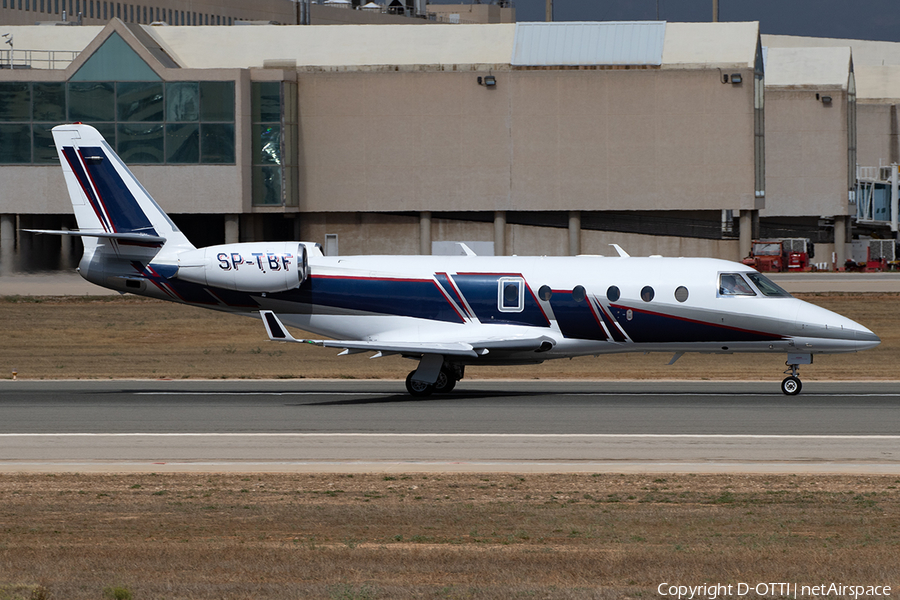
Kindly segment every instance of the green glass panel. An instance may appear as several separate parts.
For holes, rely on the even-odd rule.
[[[202,124],[200,132],[201,136],[201,163],[214,164],[235,164],[235,140],[233,124]]]
[[[253,82],[251,86],[251,94],[252,122],[281,122],[282,118],[281,101],[281,82]]]
[[[69,83],[69,120],[85,122],[90,121],[111,121],[115,120],[114,83],[91,82],[89,83]]]
[[[159,77],[121,37],[118,33],[113,32],[72,77],[69,81],[161,81]]]
[[[158,122],[163,120],[164,105],[163,98],[163,84],[159,82],[146,83],[125,82],[116,84],[117,96],[117,115],[119,121],[153,121]]]
[[[164,162],[164,130],[162,124],[142,123],[138,124],[118,124],[117,151],[122,160],[127,164],[148,164]]]
[[[283,205],[282,192],[282,184],[281,167],[276,167],[254,166],[252,169],[252,203],[257,206],[276,205]]]
[[[25,82],[5,82],[0,84],[0,121],[31,121],[31,96],[29,83]]]
[[[116,123],[98,123],[94,122],[89,124],[93,127],[102,135],[112,148],[116,148],[116,142],[117,138],[116,131]]]
[[[254,124],[252,127],[253,133],[253,138],[255,142],[253,164],[269,165],[273,164],[278,165],[282,164],[281,135],[281,125]]]
[[[0,124],[0,164],[24,164],[31,163],[31,142],[32,140],[30,124]]]
[[[198,163],[200,154],[200,136],[199,125],[195,123],[186,124],[166,124],[166,163]]]
[[[59,164],[59,160],[53,139],[51,129],[59,123],[34,123],[33,128],[34,164]]]
[[[37,121],[53,121],[58,123],[62,123],[66,121],[65,83],[33,83],[33,118]]]
[[[201,121],[234,122],[234,81],[205,81],[200,83],[200,113]]]
[[[198,82],[168,82],[166,86],[166,120],[170,122],[195,122],[199,120],[199,113],[200,95]]]

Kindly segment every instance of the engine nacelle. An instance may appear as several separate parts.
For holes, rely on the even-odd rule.
[[[293,242],[253,242],[213,246],[184,252],[178,255],[178,269],[176,278],[208,286],[246,292],[282,292],[299,287],[305,280],[309,273],[307,250],[303,243]]]

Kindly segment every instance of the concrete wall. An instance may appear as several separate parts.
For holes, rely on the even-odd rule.
[[[450,15],[454,14],[458,15],[459,23],[515,23],[515,7],[501,7],[496,4],[481,4],[469,3],[467,4],[428,4],[427,9],[428,13],[433,14],[439,22],[449,22]]]
[[[148,23],[155,20],[156,8],[170,10],[179,10],[190,14],[191,23],[193,23],[193,14],[203,15],[205,24],[205,15],[236,19],[275,21],[282,23],[294,23],[294,9],[291,0],[256,0],[249,2],[242,0],[154,0],[138,4],[141,8],[139,15],[136,3],[125,3],[128,6],[135,6],[135,22]],[[11,25],[31,25],[43,21],[58,21],[62,19],[62,11],[66,9],[68,21],[75,21],[77,17],[74,0],[59,0],[59,12],[53,12],[56,6],[56,0],[48,0],[45,11],[40,11],[40,2],[31,1],[32,10],[28,11],[11,8],[0,8],[0,23]],[[103,1],[93,0],[81,0],[82,23],[91,25],[106,24],[114,15],[106,19],[102,18]],[[115,5],[124,3],[106,1],[107,10],[115,10]],[[145,5],[148,11],[153,7],[153,17],[143,18]],[[121,19],[126,22],[131,22],[130,13]],[[93,4],[93,17],[91,10]]]
[[[858,128],[858,165],[877,167],[883,165],[888,165],[892,162],[900,161],[900,148],[898,148],[897,113],[897,106],[893,104],[858,104],[857,118]]]
[[[325,234],[338,234],[340,255],[369,254],[419,254],[419,220],[417,216],[391,215],[372,213],[349,214],[317,213],[300,215],[302,240],[324,244]],[[610,244],[618,244],[633,256],[645,256],[652,255],[717,257],[730,260],[739,260],[738,242],[734,240],[713,240],[581,230],[581,254],[616,255]],[[506,254],[561,256],[569,255],[569,231],[564,228],[506,224],[505,228]],[[494,223],[434,218],[432,222],[431,231],[432,241],[494,241]]]
[[[722,85],[718,70],[515,70],[493,69],[497,84],[493,89],[478,85],[477,78],[487,76],[487,70],[299,72],[301,210],[316,212],[333,211],[548,210],[652,210],[664,207],[686,210],[751,209],[755,207],[754,182],[752,78],[745,73],[743,86]]]
[[[848,139],[847,94],[840,90],[793,90],[766,87],[766,206],[759,216],[849,215],[848,190]],[[823,103],[816,94],[831,96],[832,103]]]

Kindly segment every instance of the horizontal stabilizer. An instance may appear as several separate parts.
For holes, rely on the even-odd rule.
[[[111,239],[146,243],[151,244],[163,244],[167,241],[165,237],[151,235],[131,232],[132,233],[117,233],[98,231],[70,230],[47,230],[25,229],[23,231],[31,233],[83,237],[91,237]]]

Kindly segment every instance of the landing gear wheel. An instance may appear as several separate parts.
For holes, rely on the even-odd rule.
[[[445,369],[442,369],[434,386],[434,393],[449,393],[454,389],[457,382],[456,378],[453,377],[452,374]]]
[[[414,381],[412,378],[416,371],[411,371],[406,378],[406,387],[409,394],[415,397],[423,397],[431,395],[436,390],[434,385],[418,381]]]
[[[797,377],[793,376],[789,376],[782,381],[781,386],[782,392],[786,395],[791,395],[791,396],[799,394],[802,388],[802,381]]]

